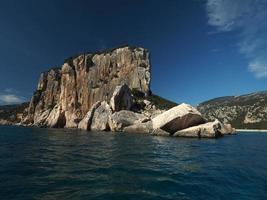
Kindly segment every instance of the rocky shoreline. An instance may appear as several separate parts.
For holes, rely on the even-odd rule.
[[[218,138],[230,134],[235,134],[235,129],[229,124],[224,124],[217,120],[209,122],[193,107],[188,104],[183,103],[168,110],[163,110],[157,109],[153,103],[147,100],[138,101],[136,97],[132,93],[129,87],[126,84],[116,87],[111,98],[110,102],[104,101],[97,101],[86,114],[82,120],[78,124],[78,129],[90,131],[105,131],[147,134],[161,136],[186,137],[205,138]],[[55,109],[55,111],[51,112],[47,125],[40,127],[61,127],[62,129],[61,115],[58,109]],[[33,124],[26,124],[22,123],[19,125],[34,126],[37,126]]]
[[[105,131],[139,133],[155,135],[183,137],[212,138],[217,138],[227,134],[233,134],[235,131],[230,124],[224,124],[217,120],[211,122],[206,120],[196,108],[184,103],[178,105],[153,94],[150,89],[151,72],[150,57],[150,53],[145,48],[124,46],[108,51],[93,53],[86,53],[66,60],[61,67],[54,68],[41,74],[37,88],[28,106],[20,116],[20,121],[19,125],[28,126],[59,128],[76,128],[91,131]]]
[[[207,122],[195,108],[189,105],[184,103],[174,107],[166,111],[162,110],[154,110],[152,115],[148,115],[147,112],[149,108],[154,106],[147,100],[142,101],[147,106],[137,112],[131,111],[132,105],[130,105],[134,100],[128,98],[135,98],[130,92],[127,85],[125,85],[116,87],[116,88],[109,104],[105,101],[96,103],[89,111],[84,118],[79,124],[78,128],[85,130],[100,131],[108,131],[136,133],[142,133],[154,135],[184,137],[213,138],[217,138],[227,134],[232,134],[236,132],[229,124],[227,125],[223,124],[217,120],[213,122]],[[118,93],[122,94],[115,102],[113,97],[118,96]],[[129,110],[124,109],[129,107]]]

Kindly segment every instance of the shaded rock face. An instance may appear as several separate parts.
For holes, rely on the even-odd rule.
[[[128,110],[130,110],[132,106],[133,99],[132,96],[131,91],[128,86],[129,85],[124,84],[120,86],[118,86],[116,87],[114,92],[112,96],[110,101],[110,105],[113,111]]]
[[[150,92],[150,68],[149,53],[146,49],[140,48],[132,48],[127,46],[101,53],[89,54],[83,54],[74,58],[66,60],[62,67],[53,69],[47,72],[42,73],[36,90],[31,100],[28,110],[28,116],[22,120],[26,124],[31,124],[39,126],[49,126],[59,124],[63,127],[76,128],[95,102],[100,101],[105,101],[109,102],[117,85],[127,84],[130,89],[134,89],[148,95]],[[118,105],[128,110],[129,104],[128,100]],[[54,119],[55,115],[60,116],[61,123],[55,123]],[[61,111],[55,110],[55,106],[59,107]],[[115,110],[117,109],[115,105]]]
[[[52,69],[49,71],[41,74],[37,88],[37,89],[31,99],[28,109],[28,113],[26,117],[22,120],[23,123],[28,124],[33,124],[43,126],[50,112],[55,106],[59,101],[60,92],[61,70],[59,69]]]
[[[65,116],[63,111],[62,113],[61,107],[58,105],[56,105],[50,113],[48,117],[46,119],[45,126],[55,128],[61,127],[65,125],[66,121]]]
[[[95,103],[88,112],[85,116],[84,119],[79,122],[78,128],[84,130],[90,130],[91,128],[92,121],[95,110],[101,105],[101,102],[99,101]]]

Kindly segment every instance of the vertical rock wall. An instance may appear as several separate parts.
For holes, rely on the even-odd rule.
[[[109,101],[116,86],[126,84],[132,89],[142,92],[147,95],[150,93],[150,67],[149,52],[145,49],[126,46],[108,51],[92,54],[91,53],[85,54],[66,60],[62,67],[52,69],[47,72],[42,73],[36,90],[31,100],[28,110],[28,114],[24,121],[25,124],[32,124],[38,126],[44,126],[76,128],[78,123],[85,115],[95,102],[104,100]]]

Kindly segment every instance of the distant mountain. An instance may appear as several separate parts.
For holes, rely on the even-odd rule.
[[[27,109],[29,105],[29,103],[21,103],[23,104],[12,105],[8,105],[0,106],[0,124],[4,125],[15,124],[21,122],[21,120],[27,113]]]
[[[235,128],[256,129],[267,129],[267,91],[262,92],[258,92],[240,96],[229,96],[216,98],[199,104],[198,109],[208,120],[213,120],[216,118],[220,120],[225,123],[231,123]]]

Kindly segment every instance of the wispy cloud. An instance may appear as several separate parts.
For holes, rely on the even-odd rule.
[[[267,51],[267,0],[207,0],[206,7],[208,18],[208,24],[215,27],[217,32],[226,32],[235,31],[239,33],[239,40],[238,45],[240,52],[246,56],[249,60],[248,67],[250,71],[254,73],[257,78],[267,78],[267,57],[266,59]]]
[[[0,92],[0,105],[4,105],[15,104],[21,103],[26,101],[26,98],[22,96],[18,95],[19,92],[11,88],[7,88],[2,92]]]
[[[220,52],[220,49],[214,48],[215,49],[211,49],[211,52],[215,53]]]
[[[20,93],[12,88],[7,88],[3,90],[5,91],[3,92],[10,93]]]

